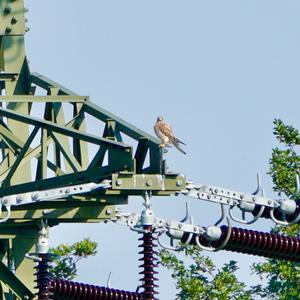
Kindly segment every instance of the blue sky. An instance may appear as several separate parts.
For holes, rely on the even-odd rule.
[[[300,1],[211,1],[193,0],[185,1],[173,0],[147,1],[141,0],[41,1],[26,0],[30,31],[26,36],[27,54],[30,61],[30,68],[60,83],[82,95],[90,95],[92,101],[146,131],[151,133],[157,115],[164,115],[171,124],[177,136],[187,143],[185,156],[175,150],[170,150],[167,156],[170,169],[184,174],[194,182],[211,184],[247,192],[255,190],[255,173],[260,172],[268,195],[273,197],[271,180],[266,174],[272,147],[278,144],[272,135],[273,119],[279,118],[299,128],[300,17]],[[134,290],[138,284],[137,235],[126,228],[111,224],[82,225],[62,225],[51,231],[51,242],[55,245],[60,242],[72,242],[84,237],[89,237],[99,242],[99,254],[80,266],[78,280],[103,285],[111,270],[113,287]],[[160,217],[178,219],[184,214],[185,197],[153,198],[155,213]],[[225,252],[209,254],[219,266],[230,259],[238,260],[240,267],[239,278],[251,285],[258,279],[249,275],[248,265],[259,259],[255,257]],[[214,223],[219,217],[218,208],[211,204],[190,200],[195,222],[206,226]],[[161,271],[160,282],[161,299],[172,300],[176,291],[167,271]],[[141,211],[141,198],[132,198],[128,207],[123,210]],[[268,231],[272,223],[268,221],[260,221],[248,228]]]

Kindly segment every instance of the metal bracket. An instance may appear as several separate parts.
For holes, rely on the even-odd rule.
[[[186,178],[182,175],[178,175],[168,174],[164,175],[156,174],[158,175],[150,174],[112,174],[112,189],[121,190],[129,190],[162,191],[171,191],[178,192],[186,188]]]
[[[292,215],[296,210],[296,202],[290,199],[282,200],[276,200],[264,196],[264,191],[261,186],[259,174],[257,177],[258,185],[257,189],[253,194],[249,194],[209,185],[195,185],[191,182],[187,183],[186,189],[177,194],[182,194],[194,198],[229,206],[229,215],[232,220],[244,224],[252,224],[258,220],[263,214],[266,207],[270,207],[270,217],[275,223],[283,225],[289,225],[294,224],[300,221],[300,213],[290,222],[286,222],[286,215]],[[249,213],[253,212],[257,205],[260,207],[259,212],[249,221],[246,220],[245,216],[247,212]],[[235,217],[231,211],[237,206],[242,212],[242,219]],[[274,209],[280,209],[283,215],[284,220],[278,220],[274,215]],[[299,177],[296,178],[297,192],[300,188]],[[257,195],[261,192],[261,196]]]

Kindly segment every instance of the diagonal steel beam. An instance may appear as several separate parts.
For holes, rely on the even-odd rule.
[[[88,168],[90,169],[92,168],[101,166],[103,163],[107,149],[106,149],[102,147],[101,146],[95,155],[93,159],[89,165]]]
[[[58,148],[63,155],[67,161],[69,165],[70,165],[74,172],[82,171],[82,169],[80,165],[76,159],[73,155],[70,150],[65,147],[60,135],[50,132],[50,135]]]
[[[56,95],[58,96],[50,95],[41,96],[39,95],[36,96],[32,95],[13,95],[11,96],[1,96],[0,98],[1,102],[8,102],[6,103],[13,102],[34,102],[32,103],[41,102],[46,102],[53,103],[57,102],[64,103],[62,102],[75,103],[81,103],[89,100],[89,96],[68,95]]]
[[[136,140],[138,140],[142,138],[147,138],[151,144],[157,145],[157,146],[161,143],[158,139],[151,135],[145,132],[133,125],[120,118],[106,110],[102,108],[91,102],[86,102],[83,107],[85,112],[105,122],[109,119],[113,120],[117,123],[119,131],[123,132],[130,137]]]
[[[14,149],[21,148],[23,148],[22,147],[24,143],[22,140],[13,133],[12,132],[2,120],[0,120],[0,133],[7,143],[6,144]]]
[[[18,153],[17,157],[13,165],[11,166],[10,170],[5,179],[3,182],[2,186],[6,186],[10,184],[10,181],[14,174],[16,170],[19,166],[25,154],[28,150],[39,129],[38,127],[35,127],[27,140],[24,145],[20,152],[21,153]]]
[[[26,153],[19,166],[21,166],[27,162],[32,158],[34,157],[40,161],[42,160],[42,152],[43,145],[41,144],[36,147],[32,149],[30,147],[28,152]],[[7,175],[11,168],[12,167],[9,167],[5,169],[6,161],[8,158],[6,157],[0,164],[0,181],[2,181]],[[56,173],[57,175],[61,175],[65,174],[60,168],[48,160],[47,161],[47,167]],[[64,126],[69,128],[75,126],[75,124],[80,123],[81,119],[79,115],[77,115],[71,120],[67,123]],[[14,140],[16,142],[17,140],[17,145],[20,149],[24,146],[24,142],[18,139],[13,133],[8,130],[10,139]],[[52,143],[52,137],[48,136],[46,140],[44,147],[48,147],[48,145]],[[42,129],[42,131],[46,130],[47,129]],[[1,119],[0,122],[1,124]]]
[[[33,83],[46,90],[47,90],[52,87],[57,87],[59,90],[59,94],[70,95],[78,96],[77,95],[74,91],[73,91],[52,80],[36,72],[32,73],[31,74],[31,79],[32,83]]]
[[[73,152],[75,157],[82,167],[83,169],[87,168],[88,164],[89,164],[88,145],[87,143],[82,141],[78,139],[73,139]],[[74,116],[79,115],[79,120],[81,121],[74,125],[74,129],[86,132],[86,123],[84,117],[84,113],[82,109],[83,104],[79,103],[74,103],[73,108],[73,114]]]
[[[108,140],[104,138],[97,137],[97,136],[79,131],[74,129],[68,128],[64,126],[58,125],[48,121],[42,120],[38,118],[30,116],[30,117],[20,114],[8,109],[0,108],[0,116],[6,117],[14,120],[35,126],[38,126],[42,128],[46,128],[49,130],[59,133],[88,142],[99,145],[103,145],[109,148],[111,147],[123,150],[132,148],[122,143],[117,142]]]
[[[28,287],[24,285],[22,281],[14,274],[10,271],[4,263],[0,261],[0,280],[9,287],[10,290],[20,299],[32,299],[34,298],[34,294],[30,291]]]

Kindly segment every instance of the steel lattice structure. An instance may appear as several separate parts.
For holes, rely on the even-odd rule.
[[[0,0],[0,84],[1,96],[0,119],[0,247],[0,277],[1,299],[33,299],[36,292],[39,300],[64,299],[157,299],[156,243],[175,251],[192,243],[208,251],[225,250],[294,261],[300,261],[300,238],[290,237],[232,227],[231,221],[247,224],[252,224],[262,217],[271,219],[277,223],[286,225],[300,223],[300,204],[292,199],[276,200],[264,197],[259,181],[257,192],[250,194],[207,185],[196,185],[187,181],[183,175],[168,172],[159,140],[91,102],[88,96],[81,96],[40,74],[31,72],[25,55],[24,38],[26,30],[24,0]],[[100,222],[108,220],[125,225],[141,234],[141,292],[132,292],[49,278],[50,255],[46,228],[65,222]],[[189,212],[182,221],[164,220],[155,216],[151,206],[151,195],[168,196],[178,194],[218,204],[222,210],[222,218],[212,226],[204,227],[189,222]],[[117,204],[127,204],[129,195],[141,195],[144,199],[145,209],[140,213],[127,213],[115,208]],[[165,232],[172,241],[181,241],[180,247],[162,245],[160,238]],[[98,126],[96,131],[87,127],[87,120],[92,120]],[[236,217],[232,211],[236,207],[243,213],[241,218]],[[228,226],[219,226],[225,220]],[[251,216],[250,220],[245,218],[246,213]],[[224,212],[227,205],[228,213]],[[300,187],[298,179],[298,192]]]

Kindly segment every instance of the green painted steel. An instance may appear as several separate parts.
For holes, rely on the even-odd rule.
[[[115,205],[127,204],[129,195],[144,195],[145,191],[151,191],[153,195],[167,196],[185,188],[185,178],[177,174],[166,174],[158,139],[91,102],[88,96],[81,96],[56,82],[38,73],[30,72],[25,54],[24,37],[26,30],[24,0],[0,0],[0,88],[1,92],[0,119],[0,197],[92,182],[100,183],[104,178],[112,181],[112,188],[108,190],[101,190],[80,196],[63,197],[57,201],[38,202],[12,208],[12,215],[8,222],[0,224],[0,266],[1,299],[26,299],[32,299],[34,290],[33,262],[24,258],[27,252],[33,252],[41,220],[46,218],[50,227],[63,222],[100,222],[115,217]],[[93,132],[89,131],[85,121],[92,118],[99,128]],[[126,135],[126,140],[132,139],[137,146],[128,145],[123,142]],[[10,268],[15,265],[15,273]]]

